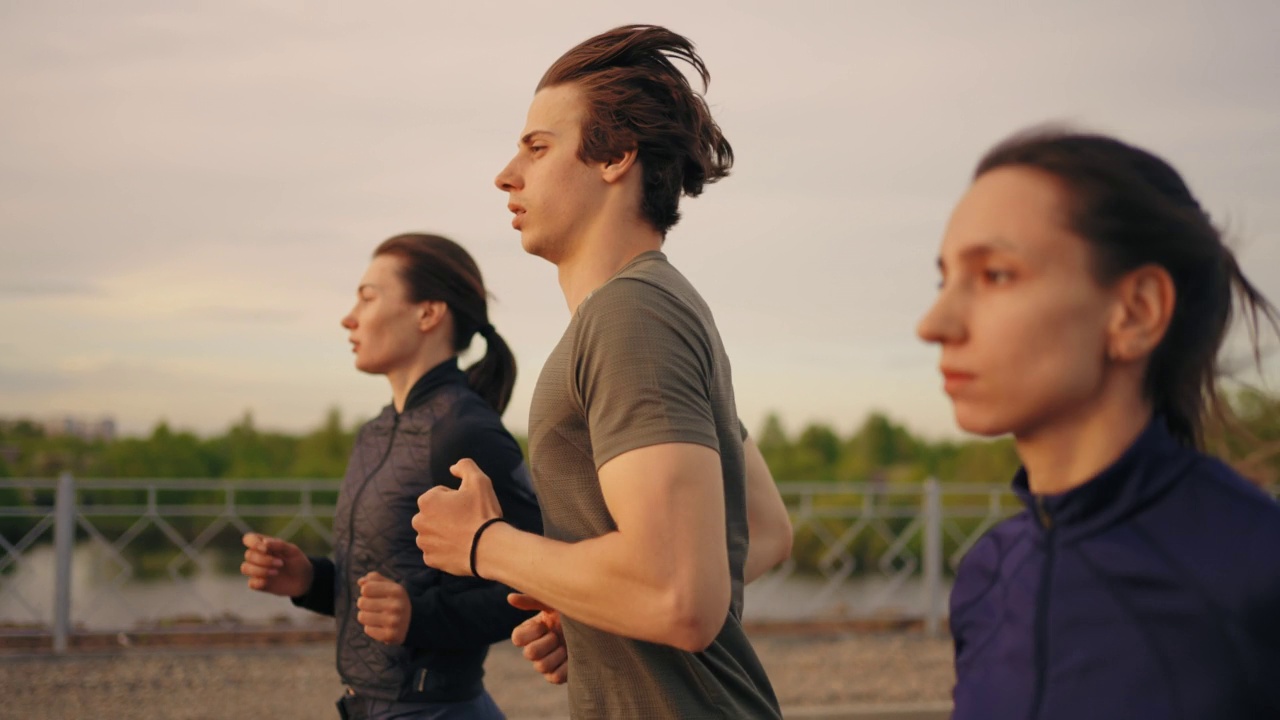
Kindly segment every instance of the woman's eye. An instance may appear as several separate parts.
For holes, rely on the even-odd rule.
[[[1012,280],[1014,276],[1012,271],[1001,269],[988,269],[983,271],[983,280],[989,284],[998,285],[1006,284]]]

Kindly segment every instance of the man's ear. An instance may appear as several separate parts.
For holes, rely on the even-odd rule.
[[[1176,300],[1176,288],[1168,271],[1160,265],[1149,264],[1140,267],[1123,276],[1115,285],[1115,307],[1108,329],[1109,336],[1107,350],[1109,359],[1119,362],[1130,362],[1145,359],[1154,351],[1166,333],[1174,312]]]
[[[447,303],[440,301],[426,301],[419,304],[419,327],[421,331],[426,332],[431,330],[443,322],[445,316],[447,311]]]
[[[621,181],[637,164],[638,149],[630,149],[619,156],[602,164],[601,173],[604,181],[611,184]]]

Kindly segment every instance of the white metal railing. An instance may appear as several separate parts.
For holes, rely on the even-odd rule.
[[[143,619],[158,612],[205,621],[208,625],[240,628],[244,624],[209,599],[192,576],[228,575],[216,559],[237,557],[243,550],[239,538],[245,531],[266,529],[276,536],[292,540],[309,533],[312,548],[324,554],[332,544],[331,523],[339,480],[77,480],[67,473],[57,479],[0,479],[0,490],[20,501],[0,505],[0,645],[6,635],[51,634],[55,651],[65,651],[72,630],[86,627],[101,632],[164,628],[164,623]],[[149,598],[167,586],[170,605],[175,597],[182,602],[167,608],[142,608],[123,591],[144,576]],[[113,601],[125,612],[108,619],[94,618],[106,602]],[[73,581],[97,575],[93,589],[73,596]],[[144,558],[163,560],[159,567],[144,568]],[[48,582],[48,565],[52,565],[52,583]],[[46,605],[40,595],[53,601]],[[47,551],[52,540],[52,558]]]
[[[78,480],[66,473],[57,479],[0,479],[0,496],[18,500],[0,505],[0,647],[8,635],[50,635],[55,651],[64,651],[73,632],[165,631],[167,617],[180,616],[203,627],[252,631],[272,628],[272,623],[247,621],[247,614],[260,610],[304,619],[306,613],[264,601],[246,590],[236,571],[243,550],[239,536],[252,529],[296,541],[315,554],[328,553],[339,480]],[[747,616],[763,620],[893,616],[921,620],[931,634],[940,631],[950,579],[961,558],[987,529],[1021,508],[1006,486],[928,481],[916,484],[838,483],[779,483],[779,488],[791,514],[795,538],[792,558],[747,588]]]

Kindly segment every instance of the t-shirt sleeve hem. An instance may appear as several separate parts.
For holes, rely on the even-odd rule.
[[[694,444],[707,447],[719,453],[722,449],[719,439],[714,433],[704,433],[687,430],[679,431],[635,432],[616,438],[615,442],[593,449],[593,457],[597,471],[610,461],[630,451],[665,444]]]

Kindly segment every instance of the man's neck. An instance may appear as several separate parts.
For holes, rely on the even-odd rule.
[[[663,236],[647,224],[632,222],[596,230],[574,244],[576,252],[557,263],[559,282],[571,314],[575,313],[580,304],[593,292],[600,287],[637,256],[645,252],[661,250]]]

